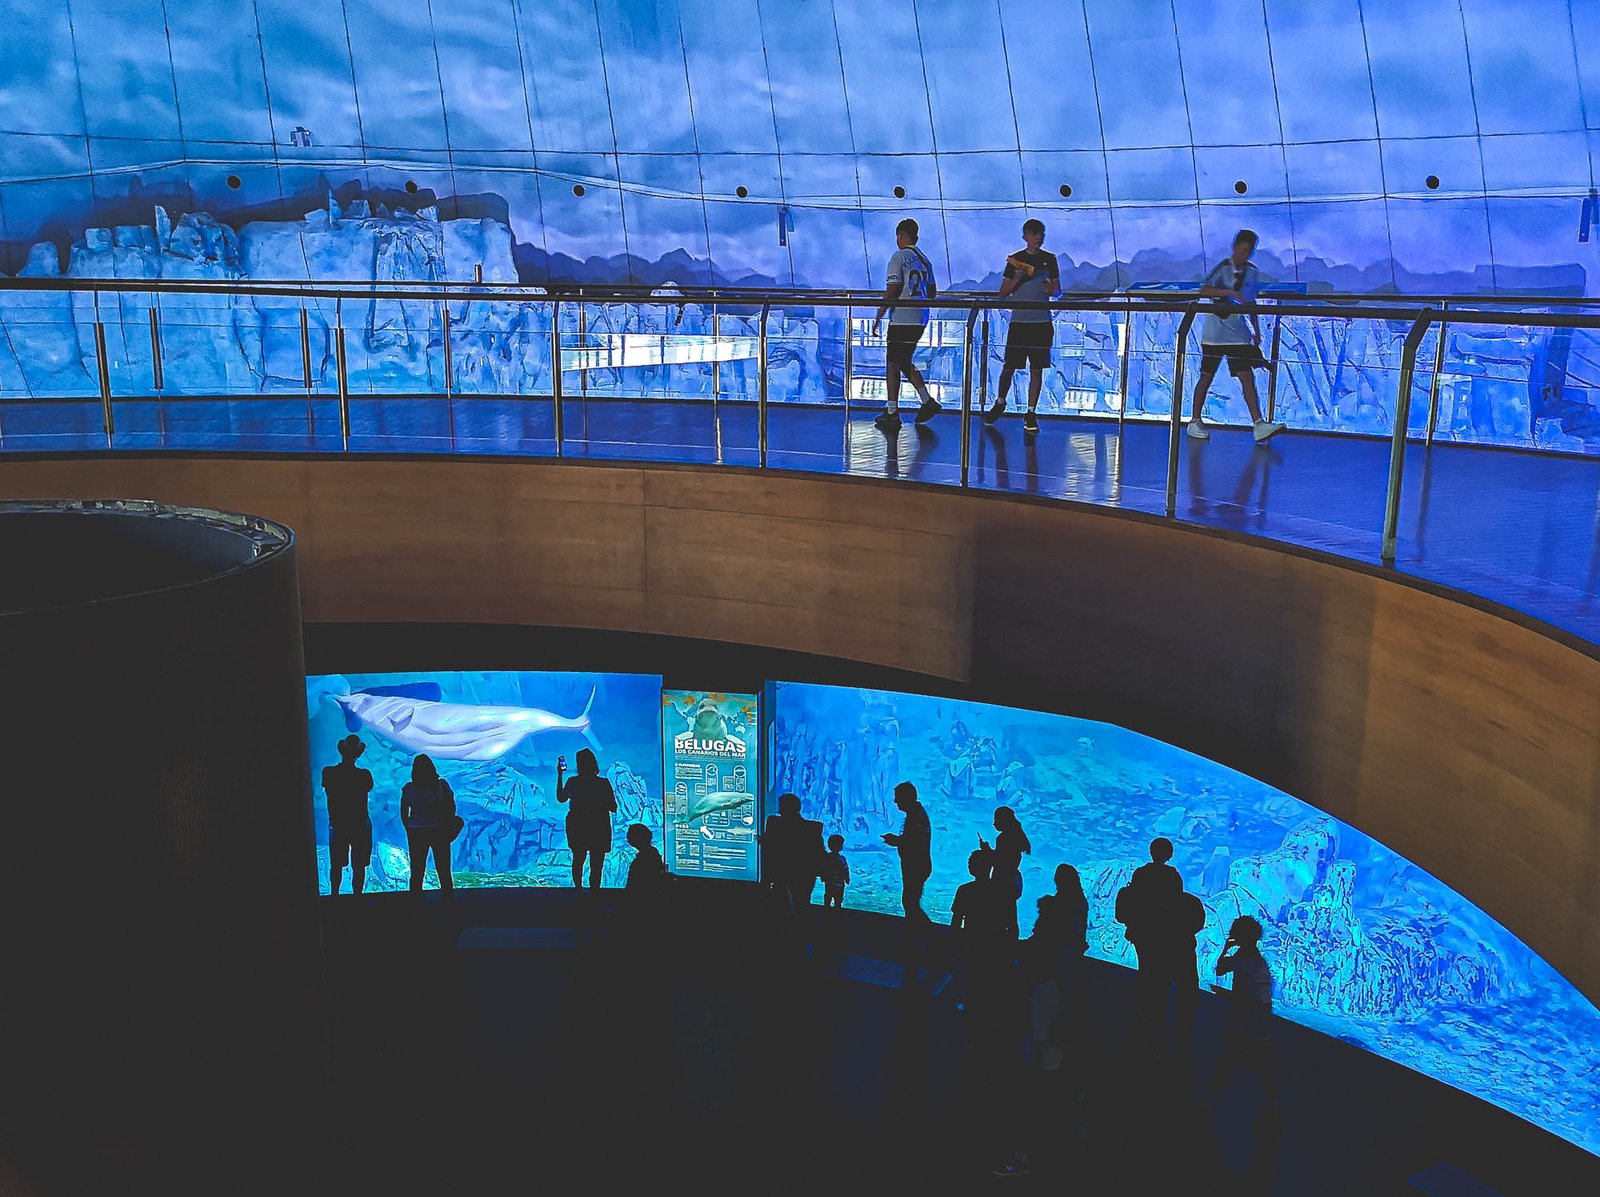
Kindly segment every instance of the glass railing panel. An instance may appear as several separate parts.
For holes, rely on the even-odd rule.
[[[0,449],[12,451],[76,451],[106,447],[95,352],[92,306],[87,308],[86,320],[80,324],[75,296],[68,292],[0,291]]]
[[[263,352],[289,334],[267,332],[267,319],[250,307],[220,302],[227,297],[162,295],[157,305],[161,370],[158,378],[136,380],[132,391],[117,392],[114,406],[118,448],[165,448],[197,450],[302,452],[314,448],[315,403],[305,388],[300,365],[298,314],[273,313],[272,321],[293,320],[293,378],[274,377],[263,364]],[[337,404],[328,400],[328,417],[337,432]],[[291,369],[283,359],[274,368]]]
[[[451,327],[450,413],[457,452],[556,455],[551,335],[553,302],[537,298],[525,301],[464,299],[450,301]]]
[[[1600,379],[1600,329],[1542,326],[1459,317],[1445,327],[1433,445],[1414,442],[1407,447],[1397,531],[1397,566],[1532,612],[1580,634],[1594,635],[1596,596],[1600,591]],[[1426,415],[1412,426],[1416,438],[1423,436]],[[1418,362],[1432,364],[1426,346]]]
[[[716,429],[710,402],[719,360],[737,338],[714,332],[712,312],[706,304],[589,299],[562,304],[563,453],[571,457],[704,462],[716,460]]]
[[[823,304],[773,307],[769,313],[767,347],[768,393],[768,466],[831,473],[845,472],[849,467],[851,425],[880,411],[864,412],[854,400],[846,402],[847,331],[862,309]],[[725,449],[735,461],[745,445],[740,431],[728,428],[725,416]]]

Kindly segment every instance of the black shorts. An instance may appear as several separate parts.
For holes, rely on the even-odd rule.
[[[926,329],[926,325],[918,324],[891,323],[888,328],[886,347],[886,363],[904,366],[912,364],[912,356]]]
[[[1009,325],[1003,363],[1003,368],[1013,370],[1025,368],[1042,371],[1049,368],[1053,338],[1053,325],[1047,321],[1020,321],[1014,318]]]
[[[1228,361],[1230,373],[1235,377],[1241,377],[1256,369],[1268,369],[1269,365],[1259,347],[1251,343],[1221,343],[1217,344],[1202,344],[1202,354],[1200,368],[1202,374],[1215,372],[1225,357]]]
[[[330,825],[329,840],[332,866],[341,868],[352,862],[359,867],[366,867],[372,857],[372,829],[369,821],[362,825]]]

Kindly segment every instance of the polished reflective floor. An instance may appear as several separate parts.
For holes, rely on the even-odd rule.
[[[1600,459],[1442,444],[1411,447],[1407,455],[1397,570],[1501,603],[1600,644]],[[1179,440],[1176,519],[1223,530],[1252,534],[1377,564],[1390,450],[1387,440],[1288,432],[1259,447],[1246,429],[1219,428],[1208,441]],[[1045,417],[1038,437],[1025,437],[1015,409],[991,428],[972,420],[964,479],[970,487],[1101,505],[1164,514],[1169,435],[1167,424]],[[750,467],[760,464],[755,406],[692,400],[589,400],[571,396],[563,404],[559,452],[573,459],[675,461]],[[908,423],[891,439],[872,426],[873,410],[774,405],[769,416],[767,465],[772,468],[839,473],[959,486],[964,476],[959,414],[948,411],[921,428]],[[341,451],[345,443],[334,397],[117,402],[113,447],[132,450]],[[559,438],[550,399],[351,396],[349,451],[557,455]],[[93,451],[107,447],[97,400],[68,403],[9,403],[0,408],[0,451]]]

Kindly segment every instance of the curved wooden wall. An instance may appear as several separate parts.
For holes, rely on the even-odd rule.
[[[114,457],[6,462],[0,492],[9,497],[135,497],[256,512],[297,530],[306,621],[476,622],[622,629],[741,642],[846,658],[959,680],[973,697],[1109,720],[1190,749],[1281,788],[1368,832],[1482,905],[1597,1000],[1600,993],[1600,662],[1589,652],[1506,617],[1395,579],[1255,541],[1088,507],[876,481],[695,467],[424,459]]]

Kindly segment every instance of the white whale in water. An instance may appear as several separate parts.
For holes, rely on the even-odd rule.
[[[489,761],[501,757],[527,737],[559,729],[581,733],[595,749],[600,746],[591,732],[590,713],[595,694],[593,690],[581,714],[570,719],[538,708],[504,705],[474,705],[440,701],[436,682],[325,695],[343,708],[350,731],[364,728],[411,751],[446,760]]]

